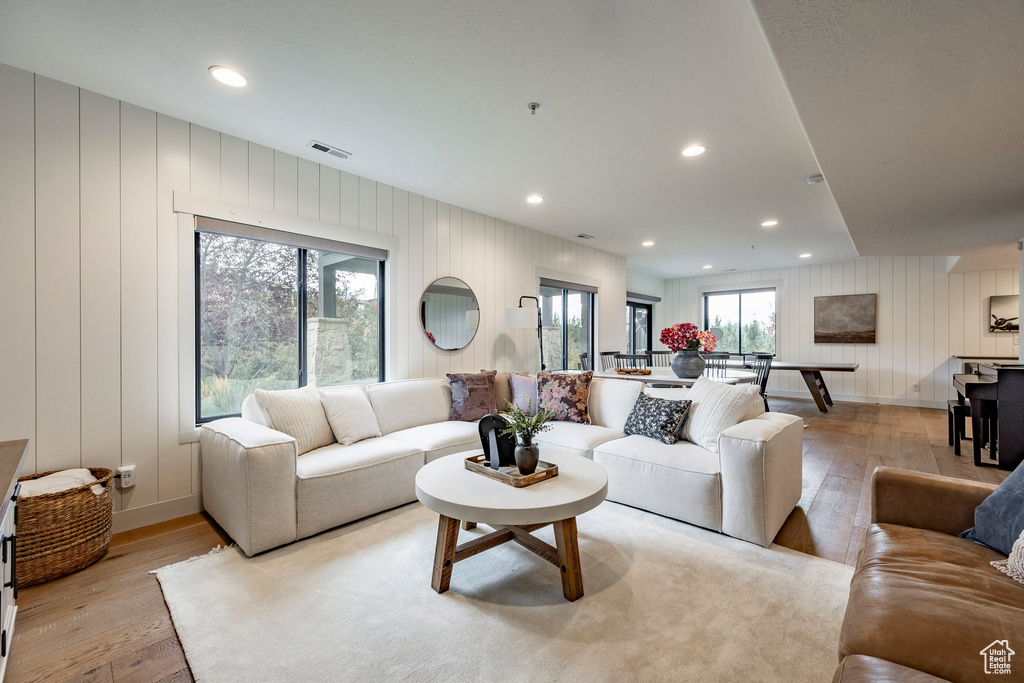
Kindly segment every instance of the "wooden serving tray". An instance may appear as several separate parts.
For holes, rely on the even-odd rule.
[[[619,368],[615,371],[621,375],[651,375],[652,373],[651,369],[641,368],[633,369],[623,368]]]
[[[558,475],[558,469],[557,465],[543,461],[539,461],[535,472],[528,475],[519,474],[517,466],[502,467],[497,470],[492,469],[485,455],[478,455],[465,458],[465,469],[488,477],[514,487],[520,488],[532,485],[551,478]]]

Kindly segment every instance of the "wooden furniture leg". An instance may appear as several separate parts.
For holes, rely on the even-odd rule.
[[[476,528],[477,524],[474,522],[467,521],[463,521],[462,524],[462,529],[465,530],[470,530]]]
[[[576,518],[572,518],[556,521],[553,525],[564,597],[570,601],[575,601],[584,594],[577,536]]]
[[[454,563],[460,521],[440,514],[432,577],[431,586],[437,593],[443,593],[449,589],[452,571]]]
[[[824,413],[828,412],[827,406],[832,405],[832,401],[819,371],[805,370],[801,370],[800,373],[804,380],[820,412]]]

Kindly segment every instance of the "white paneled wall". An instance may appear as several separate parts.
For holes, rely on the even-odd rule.
[[[0,315],[0,439],[31,438],[27,470],[40,471],[73,466],[137,465],[138,486],[116,497],[116,510],[135,510],[134,525],[183,514],[199,503],[199,456],[197,444],[179,443],[179,415],[194,415],[193,398],[179,391],[179,367],[193,367],[191,319],[179,315],[179,300],[192,296],[192,248],[179,234],[190,229],[186,218],[172,210],[174,189],[396,237],[399,245],[388,264],[387,377],[409,378],[483,369],[536,369],[536,337],[523,330],[504,330],[503,308],[516,305],[520,294],[537,294],[537,267],[600,281],[598,322],[601,345],[623,345],[626,272],[623,258],[344,172],[0,64],[0,209],[3,246],[0,250]],[[481,307],[481,328],[463,351],[442,351],[425,339],[416,316],[422,289],[439,276],[458,276],[473,288]]]
[[[944,257],[896,257],[863,259],[834,263],[665,281],[664,312],[673,321],[701,322],[701,286],[732,284],[741,287],[769,281],[781,282],[777,320],[777,353],[780,360],[860,363],[856,373],[824,373],[834,399],[904,403],[915,405],[942,407],[953,394],[951,377],[960,367],[956,355],[1018,356],[1017,335],[988,333],[989,296],[1018,294],[1019,276],[1017,269],[946,274]],[[878,293],[877,344],[815,344],[813,340],[813,298],[819,295]],[[797,372],[774,372],[768,389],[780,395],[806,396],[807,390]]]

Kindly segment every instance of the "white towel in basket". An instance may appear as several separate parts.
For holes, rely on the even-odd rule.
[[[80,468],[61,471],[35,479],[21,482],[21,487],[18,498],[25,498],[64,491],[97,481],[88,468]],[[90,487],[95,495],[99,495],[104,492],[104,488],[101,484]]]

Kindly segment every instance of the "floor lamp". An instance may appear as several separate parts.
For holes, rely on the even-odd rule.
[[[518,307],[505,308],[505,327],[515,329],[536,329],[540,351],[540,369],[545,371],[543,352],[542,329],[540,303],[537,297],[525,295],[520,297]],[[531,299],[538,303],[536,307],[523,307],[523,299]]]

